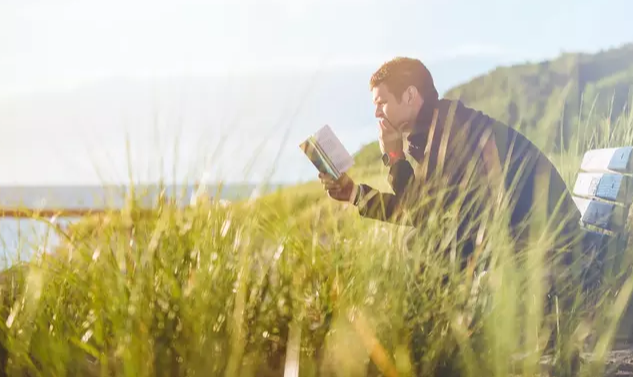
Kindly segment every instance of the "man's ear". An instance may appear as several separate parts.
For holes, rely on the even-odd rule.
[[[413,86],[409,86],[406,91],[407,95],[407,104],[412,104],[415,98],[415,96],[417,92],[416,88]]]

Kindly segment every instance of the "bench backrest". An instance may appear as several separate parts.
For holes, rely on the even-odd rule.
[[[596,258],[597,263],[604,263],[606,258],[612,264],[621,262],[629,242],[628,222],[629,212],[633,199],[633,146],[626,147],[597,149],[586,152],[580,166],[580,171],[575,182],[573,189],[574,200],[582,215],[581,224],[587,231],[589,242],[586,252],[601,255]],[[620,322],[615,341],[620,344],[630,344],[633,339],[633,300],[631,300]],[[603,268],[598,268],[599,273],[604,274]]]
[[[633,200],[633,147],[596,149],[586,152],[581,163],[580,170],[573,189],[574,199],[582,215],[582,223],[588,230],[615,236],[625,235],[627,221],[629,209]]]

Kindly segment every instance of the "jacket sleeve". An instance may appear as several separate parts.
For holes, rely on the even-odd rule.
[[[405,193],[410,192],[410,187],[413,183],[415,179],[414,171],[410,163],[406,160],[400,160],[390,168],[388,177],[393,193],[389,193],[381,192],[365,184],[360,184],[360,191],[358,200],[356,204],[361,216],[387,222],[411,225],[413,224],[406,214],[406,210],[409,205],[405,199]]]
[[[460,149],[444,158],[443,168],[438,171],[437,167],[439,159],[436,146],[429,155],[429,160],[425,170],[420,172],[420,177],[416,177],[413,168],[408,160],[400,160],[389,169],[388,180],[394,193],[381,192],[366,184],[360,184],[360,192],[356,204],[361,216],[378,220],[402,225],[417,226],[424,222],[429,211],[451,205],[459,195],[460,191],[464,196],[468,191],[468,184],[465,188],[460,186],[461,180],[472,181],[470,190],[476,190],[476,183],[481,167],[474,152],[461,142]],[[456,150],[453,138],[448,138],[448,151]],[[475,167],[469,168],[474,163]]]

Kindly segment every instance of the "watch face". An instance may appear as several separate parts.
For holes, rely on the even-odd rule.
[[[385,152],[382,156],[382,161],[385,166],[388,166],[390,159],[389,160],[389,155],[386,153]]]

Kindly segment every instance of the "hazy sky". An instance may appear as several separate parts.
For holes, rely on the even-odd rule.
[[[535,58],[552,56],[563,50],[593,50],[633,41],[633,31],[628,18],[633,11],[633,1],[544,0],[412,1],[298,0],[258,1],[126,0],[95,1],[87,0],[2,0],[0,5],[0,88],[2,94],[54,88],[114,75],[143,75],[223,72],[230,67],[238,69],[315,67],[324,62],[331,64],[376,64],[395,54],[413,54],[427,60],[435,60],[469,54],[519,58]]]
[[[149,78],[164,76],[221,76],[231,72],[270,70],[282,72],[342,66],[372,69],[393,55],[412,55],[437,66],[469,57],[487,57],[500,64],[554,57],[562,51],[595,51],[633,41],[633,29],[630,25],[633,3],[629,0],[551,0],[483,0],[416,0],[412,1],[298,0],[259,1],[127,0],[91,1],[87,0],[0,0],[0,100],[10,100],[18,95],[62,92],[80,85],[116,77]],[[0,155],[4,159],[11,153],[26,162],[13,164],[10,171],[26,180],[37,181],[42,156],[31,153],[27,155],[15,149]],[[19,123],[0,124],[0,131],[12,134],[17,145],[37,135],[37,130],[21,132]],[[6,173],[0,173],[0,182],[13,181]],[[62,181],[72,176],[60,174],[56,179]],[[68,148],[82,149],[74,145],[69,139]]]

